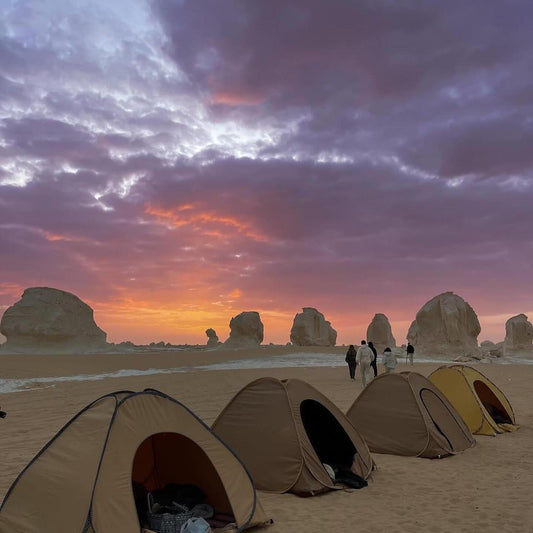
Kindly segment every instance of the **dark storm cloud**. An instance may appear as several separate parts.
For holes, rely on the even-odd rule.
[[[487,176],[530,166],[530,128],[525,117],[532,112],[532,95],[528,92],[533,46],[528,22],[533,10],[528,2],[450,2],[444,7],[439,3],[343,2],[305,1],[287,3],[237,0],[222,3],[210,0],[195,2],[153,2],[171,40],[171,55],[199,87],[212,93],[214,102],[231,104],[227,112],[251,120],[272,115],[299,120],[299,127],[284,136],[282,145],[265,149],[267,156],[277,151],[307,157],[318,152],[347,156],[360,153],[392,153],[421,167],[424,171],[448,177],[472,173]],[[507,116],[496,116],[499,109]]]
[[[517,60],[517,54],[531,54],[519,49],[530,40],[527,17],[532,7],[523,2],[500,3],[496,2],[449,2],[445,9],[438,3],[367,1],[354,3],[337,1],[303,0],[288,3],[278,0],[268,2],[237,0],[222,3],[215,0],[173,2],[153,1],[172,42],[171,53],[188,74],[215,91],[235,91],[288,104],[304,105],[318,98],[330,100],[332,93],[346,102],[383,96],[404,95],[451,83],[473,70],[480,71]]]

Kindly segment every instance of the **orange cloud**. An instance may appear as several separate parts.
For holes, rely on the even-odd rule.
[[[174,209],[166,209],[148,204],[145,208],[145,213],[151,215],[159,222],[170,225],[177,228],[187,226],[192,226],[206,236],[214,236],[227,235],[227,230],[232,229],[256,241],[268,241],[267,236],[257,231],[249,224],[240,220],[235,217],[221,216],[209,211],[199,211],[196,206],[189,204],[179,206]],[[213,228],[213,226],[218,226],[222,228]]]
[[[46,240],[51,241],[73,241],[76,240],[72,238],[64,235],[57,234],[53,234],[46,232],[45,231],[45,236]]]
[[[67,242],[89,242],[89,239],[79,237],[62,234],[58,234],[45,231],[41,231],[45,239],[50,242],[62,241]]]
[[[242,294],[242,291],[238,289],[235,289],[229,293],[228,296],[229,298],[236,299],[241,298]]]
[[[257,94],[248,93],[242,93],[227,91],[216,91],[212,93],[211,102],[215,104],[221,104],[234,106],[243,105],[256,105],[265,101],[265,97]]]

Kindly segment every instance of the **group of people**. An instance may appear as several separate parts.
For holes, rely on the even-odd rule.
[[[372,379],[371,370],[374,378],[378,375],[377,362],[377,351],[372,342],[367,342],[362,339],[360,347],[356,350],[354,345],[350,345],[345,359],[348,364],[350,377],[354,381],[357,367],[359,365],[363,388]],[[397,360],[396,356],[392,351],[390,347],[386,347],[382,356],[382,362],[385,368],[385,373],[390,373],[394,372],[397,364]],[[408,358],[411,365],[413,365],[414,353],[414,347],[408,342],[406,350],[406,363]]]

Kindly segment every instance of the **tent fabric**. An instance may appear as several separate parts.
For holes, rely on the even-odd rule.
[[[208,502],[219,511],[234,514],[236,521],[236,532],[268,521],[258,500],[249,474],[234,453],[199,418],[180,402],[156,390],[148,389],[141,392],[123,391],[106,395],[91,403],[66,424],[21,472],[8,491],[0,508],[0,531],[14,533],[130,533],[142,530],[134,499],[132,483],[142,483],[147,491],[160,488],[168,482],[197,485],[206,493]]]
[[[475,441],[467,427],[457,412],[444,396],[430,381],[420,374],[413,372],[404,372],[397,374],[382,374],[365,387],[347,412],[347,416],[364,438],[372,452],[408,456],[417,456],[429,458],[443,457],[460,452],[473,446]]]
[[[340,487],[333,483],[323,464],[340,465],[366,479],[371,473],[373,462],[366,443],[341,411],[319,391],[307,383],[297,379],[284,380],[268,377],[264,377],[250,383],[241,389],[228,404],[212,425],[213,431],[236,452],[248,469],[257,488],[269,492],[291,492],[302,495],[311,495]]]
[[[440,367],[429,376],[429,380],[438,387],[460,414],[473,434],[486,435],[493,435],[518,429],[511,404],[502,391],[484,375],[474,368],[466,365],[450,365]]]

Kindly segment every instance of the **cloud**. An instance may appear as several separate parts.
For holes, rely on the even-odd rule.
[[[7,290],[0,293],[0,306],[10,305],[19,286],[48,285],[72,291],[104,311],[106,323],[125,333],[139,328],[147,335],[149,321],[165,323],[165,334],[179,337],[180,325],[203,341],[205,327],[227,327],[230,318],[242,310],[260,309],[276,328],[276,340],[285,341],[279,318],[290,320],[302,306],[314,306],[343,325],[340,343],[356,328],[360,337],[375,312],[385,312],[396,323],[407,324],[427,299],[451,289],[487,315],[515,314],[531,306],[521,280],[528,279],[533,252],[530,241],[532,187],[530,62],[531,58],[530,6],[527,2],[427,4],[376,2],[272,2],[199,0],[179,2],[65,2],[56,0],[33,10],[30,2],[10,3],[0,24],[0,114],[0,250],[8,252],[1,262]]]

